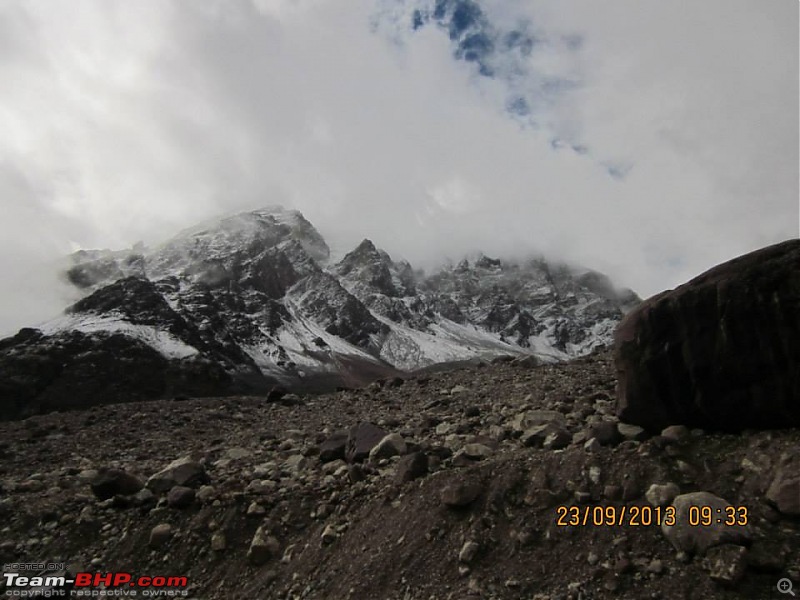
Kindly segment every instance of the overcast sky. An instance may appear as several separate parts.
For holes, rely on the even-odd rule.
[[[185,227],[218,214],[278,203],[301,210],[338,252],[348,250],[366,236],[393,255],[423,266],[479,249],[493,256],[542,252],[606,272],[644,297],[675,286],[715,264],[759,247],[798,235],[798,3],[794,0],[606,0],[492,0],[475,4],[445,0],[436,12],[433,1],[367,0],[73,1],[0,0],[0,282],[0,335],[45,320],[62,309],[67,299],[54,274],[58,258],[78,248],[124,248],[141,240],[151,246]]]

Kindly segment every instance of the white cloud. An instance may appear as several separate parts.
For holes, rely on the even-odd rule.
[[[602,270],[645,295],[674,286],[721,260],[798,233],[797,3],[706,0],[689,6],[650,0],[615,0],[600,11],[592,0],[490,1],[483,6],[497,28],[516,26],[524,17],[543,42],[525,65],[527,75],[510,82],[479,77],[473,65],[453,59],[448,36],[430,25],[413,32],[396,28],[408,23],[409,8],[386,4],[275,0],[182,3],[79,0],[71,3],[8,2],[0,6],[0,76],[6,84],[0,107],[0,203],[0,272],[4,274],[1,332],[40,320],[63,306],[62,293],[43,294],[55,260],[77,243],[85,247],[123,247],[144,239],[149,244],[216,213],[280,203],[297,207],[343,252],[366,236],[393,254],[423,264],[477,249],[500,254],[545,251]],[[577,85],[536,105],[536,127],[526,127],[503,111],[510,89],[541,95],[543,76],[567,78]],[[609,176],[607,166],[629,170],[621,180]],[[586,146],[586,154],[575,153],[569,144]]]

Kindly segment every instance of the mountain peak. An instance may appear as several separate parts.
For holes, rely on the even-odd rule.
[[[16,337],[0,343],[0,370],[23,383],[8,392],[23,412],[68,405],[74,396],[89,404],[174,394],[258,393],[277,383],[299,390],[336,385],[356,385],[380,377],[442,363],[510,354],[533,354],[545,362],[580,356],[609,341],[616,325],[635,295],[620,296],[605,276],[539,260],[520,263],[478,255],[426,275],[405,261],[396,262],[369,239],[364,239],[337,264],[327,264],[329,251],[324,239],[299,211],[272,206],[210,220],[182,232],[158,247],[119,251],[83,251],[74,255],[68,278],[87,295],[59,318],[42,325],[41,335]],[[117,390],[117,359],[132,379],[125,390]],[[111,356],[110,367],[99,372],[87,367],[87,351],[92,361]],[[61,373],[58,386],[51,387],[54,372]]]

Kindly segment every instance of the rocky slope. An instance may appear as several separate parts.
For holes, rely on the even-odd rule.
[[[188,596],[205,599],[281,598],[332,599],[638,599],[777,598],[776,582],[785,576],[800,585],[800,499],[795,452],[800,441],[798,429],[721,434],[675,426],[649,437],[641,428],[619,423],[614,415],[614,369],[608,351],[569,362],[533,365],[534,361],[501,359],[457,369],[377,382],[363,389],[316,396],[210,398],[130,403],[31,417],[20,423],[0,423],[0,511],[4,522],[0,548],[1,562],[64,561],[70,571],[131,571],[135,575],[188,576]],[[748,525],[689,526],[685,507],[693,502],[698,506],[732,506]],[[670,529],[643,523],[642,515],[667,514],[673,506],[680,522]]]
[[[639,300],[630,290],[617,291],[604,275],[535,259],[517,263],[480,256],[424,275],[405,262],[396,262],[367,240],[335,263],[323,238],[299,212],[272,207],[204,223],[151,250],[138,245],[129,251],[81,251],[75,254],[66,278],[87,294],[58,318],[0,342],[0,419],[80,406],[179,395],[262,393],[277,385],[301,392],[357,386],[368,381],[437,364],[508,354],[531,354],[545,361],[564,360],[610,342],[616,323]]]

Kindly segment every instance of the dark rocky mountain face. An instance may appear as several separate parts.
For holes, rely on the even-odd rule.
[[[372,379],[444,363],[511,354],[531,354],[548,363],[579,356],[610,342],[615,325],[638,299],[631,291],[618,292],[605,276],[536,259],[514,262],[479,256],[425,275],[403,261],[396,262],[367,239],[336,263],[322,237],[299,212],[273,207],[209,222],[184,231],[158,248],[135,247],[129,251],[80,251],[72,256],[73,264],[65,277],[87,295],[65,311],[64,315],[33,330],[2,341],[0,348],[0,404],[4,418],[59,408],[178,394],[259,393],[276,385],[303,390],[359,385]],[[125,364],[125,392],[118,383],[117,364]],[[114,357],[102,357],[113,346]]]

